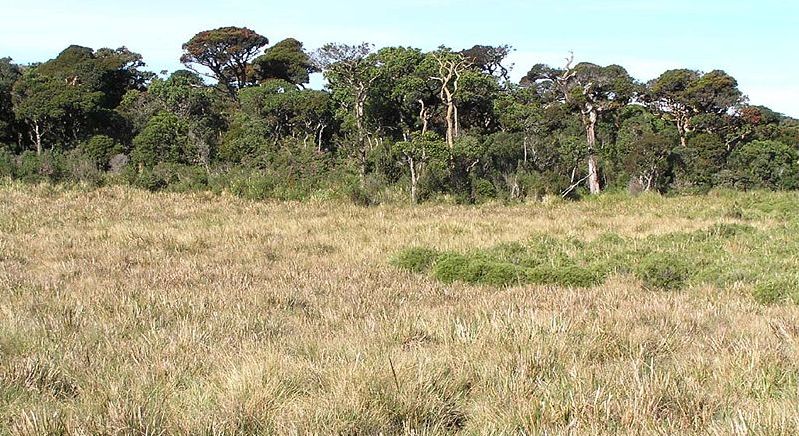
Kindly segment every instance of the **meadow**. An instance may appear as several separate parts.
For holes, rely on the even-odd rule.
[[[579,202],[555,200],[525,204],[464,206],[444,204],[357,206],[326,200],[299,202],[253,202],[227,195],[152,193],[125,187],[83,189],[0,181],[0,434],[601,434],[799,434],[799,195],[792,193],[716,191],[704,196],[676,196],[607,194]]]

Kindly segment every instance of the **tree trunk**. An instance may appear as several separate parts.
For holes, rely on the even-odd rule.
[[[524,136],[523,145],[523,149],[524,155],[523,162],[525,166],[527,165],[528,161],[528,136],[526,135]]]
[[[597,158],[595,153],[596,149],[596,125],[598,117],[597,112],[589,108],[588,113],[584,116],[586,123],[586,129],[588,148],[588,178],[589,190],[592,195],[600,193],[600,186],[598,174],[598,169]]]
[[[42,139],[43,133],[38,121],[34,121],[33,124],[33,134],[32,138],[34,143],[36,147],[36,151],[37,155],[41,155],[43,146]]]
[[[454,119],[454,113],[455,107],[452,98],[451,93],[446,89],[446,105],[447,103],[446,122],[447,126],[446,139],[448,145],[451,151],[454,147],[455,130]]]
[[[427,107],[422,99],[418,100],[421,105],[421,107],[419,115],[422,126],[422,130],[421,132],[423,136],[428,130],[428,121],[429,117]]]
[[[409,165],[411,180],[411,199],[413,204],[417,204],[418,202],[417,192],[418,176],[415,166],[415,163],[412,157],[405,155]]]
[[[459,137],[460,132],[459,117],[457,105],[453,101],[452,103],[454,115],[454,136],[455,138]]]

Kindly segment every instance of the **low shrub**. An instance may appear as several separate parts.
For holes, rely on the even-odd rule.
[[[485,260],[473,260],[471,264],[467,270],[469,275],[468,278],[472,279],[479,283],[500,286],[506,286],[520,283],[525,278],[524,269],[515,265],[507,263],[487,261]]]
[[[654,290],[679,290],[684,286],[691,275],[690,269],[686,263],[676,258],[673,254],[658,253],[654,253],[644,257],[637,267],[637,277],[642,280],[645,287]]]
[[[456,281],[475,282],[476,280],[470,278],[470,272],[471,262],[469,258],[460,254],[450,252],[440,255],[433,266],[432,271],[433,277],[438,280],[445,283],[452,283]]]
[[[540,266],[528,269],[526,272],[526,278],[528,282],[539,284],[567,286],[568,287],[591,287],[600,284],[604,278],[604,275],[594,270],[573,265],[566,265],[564,266]]]

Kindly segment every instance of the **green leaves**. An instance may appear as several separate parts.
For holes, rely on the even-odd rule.
[[[220,84],[226,88],[232,98],[236,99],[236,90],[245,87],[249,82],[250,62],[269,42],[267,38],[247,28],[231,27],[221,27],[221,28],[200,32],[183,45],[184,52],[180,59],[187,67],[192,68],[195,63],[211,70],[211,75],[218,80]]]
[[[303,49],[303,44],[295,39],[289,38],[279,42],[272,47],[266,50],[264,54],[253,61],[252,66],[256,81],[260,82],[272,79],[280,79],[296,85],[302,85],[310,82],[310,74],[320,71],[312,61],[310,57]]]

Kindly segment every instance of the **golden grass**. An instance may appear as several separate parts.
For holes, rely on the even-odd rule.
[[[384,206],[366,209],[335,203],[253,203],[226,196],[154,194],[118,187],[83,192],[47,186],[32,187],[6,183],[0,187],[0,434],[129,434],[376,433],[651,434],[799,434],[799,308],[793,305],[764,306],[755,302],[746,288],[695,287],[679,292],[646,292],[632,277],[618,276],[592,289],[527,286],[504,288],[441,284],[388,265],[390,255],[413,244],[459,251],[526,239],[534,232],[592,238],[608,230],[627,236],[703,228],[720,220],[733,199],[640,197],[635,199],[508,206]]]

